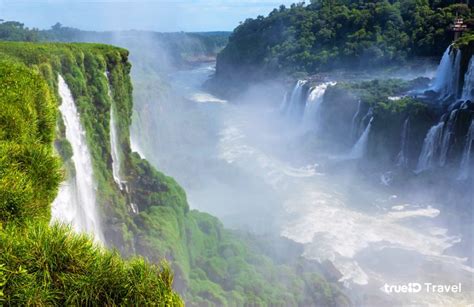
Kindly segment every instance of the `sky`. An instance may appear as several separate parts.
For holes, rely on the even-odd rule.
[[[288,6],[296,0],[161,0],[0,0],[0,19],[19,21],[30,27],[45,29],[50,28],[54,23],[59,22],[63,25],[82,29],[102,31],[107,30],[150,30],[166,32],[179,31],[230,31],[247,18],[262,15],[266,16],[272,9],[284,4]]]

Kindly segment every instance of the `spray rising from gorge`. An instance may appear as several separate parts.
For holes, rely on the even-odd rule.
[[[392,131],[383,131],[380,109],[363,103],[346,84],[348,80],[297,80],[286,92],[284,86],[275,87],[271,84],[257,85],[234,101],[226,102],[207,93],[199,86],[214,72],[210,64],[203,64],[192,69],[174,72],[170,79],[171,89],[163,96],[154,100],[138,100],[138,122],[132,123],[140,127],[132,136],[139,148],[147,148],[145,155],[184,185],[192,207],[215,214],[228,225],[261,234],[276,233],[302,245],[304,257],[322,262],[330,261],[341,274],[338,280],[352,289],[383,294],[379,289],[385,283],[399,283],[428,280],[461,280],[467,284],[473,271],[465,256],[469,247],[455,256],[448,253],[462,242],[468,242],[467,233],[458,231],[446,218],[452,210],[434,199],[423,182],[424,173],[448,167],[456,169],[448,175],[454,182],[472,155],[470,137],[455,131],[456,122],[470,107],[470,103],[460,103],[444,117],[418,125],[419,118],[411,114],[401,114]],[[455,96],[455,86],[445,74],[456,75],[460,62],[449,51],[440,64],[432,86],[424,85],[389,94],[389,101],[407,100],[410,93],[436,89],[439,101]],[[458,304],[470,300],[469,293],[462,295],[419,295],[400,299],[405,303],[421,301],[433,304]],[[391,141],[391,160],[380,165],[373,157],[374,141],[382,138]],[[401,176],[413,176],[417,192],[400,184]],[[367,178],[361,177],[359,168],[369,163],[376,165]],[[142,137],[139,130],[167,131],[155,136]],[[441,267],[452,272],[446,276],[443,272],[433,273],[433,267]],[[463,94],[470,79],[471,69],[466,72]],[[467,184],[473,173],[469,171],[460,186]],[[417,271],[411,274],[413,262],[406,259],[416,259]],[[373,259],[387,259],[383,267]],[[146,103],[147,109],[140,109],[140,104]],[[197,183],[193,174],[200,174]],[[194,128],[190,136],[189,124]],[[462,147],[461,155],[455,148]],[[390,138],[380,133],[390,133]],[[399,267],[397,272],[389,267]]]

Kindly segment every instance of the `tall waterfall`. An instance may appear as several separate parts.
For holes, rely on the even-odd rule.
[[[440,145],[441,141],[444,124],[444,122],[442,121],[430,128],[424,140],[421,153],[419,157],[418,163],[416,168],[415,173],[420,173],[429,169],[433,167],[434,160],[439,150]]]
[[[450,145],[452,136],[454,134],[453,130],[458,110],[456,109],[451,112],[448,120],[444,127],[443,135],[440,150],[440,155],[439,162],[440,166],[445,166]]]
[[[333,82],[326,82],[318,85],[310,89],[310,92],[306,100],[303,118],[303,127],[306,129],[313,129],[317,131],[320,119],[321,105],[323,101],[324,94],[329,86],[333,86],[337,83]]]
[[[372,116],[364,131],[358,140],[354,145],[350,152],[349,157],[352,159],[360,159],[364,157],[367,151],[369,136],[372,125],[373,119],[374,119]]]
[[[357,110],[352,119],[351,130],[351,139],[354,140],[357,138],[358,134],[359,125],[358,118],[360,117],[361,111],[362,102],[363,101],[359,100]]]
[[[468,179],[471,174],[472,176],[473,168],[471,164],[472,147],[474,140],[474,119],[473,119],[470,126],[469,131],[466,137],[466,142],[462,157],[461,163],[460,166],[460,172],[458,178],[460,180],[464,180]]]
[[[286,105],[285,112],[287,116],[292,119],[297,119],[304,107],[303,102],[303,93],[304,85],[308,82],[304,80],[298,80],[291,94],[287,100]]]
[[[401,137],[401,148],[399,153],[397,157],[397,166],[402,167],[407,167],[408,163],[407,152],[407,148],[408,142],[407,142],[409,130],[409,118],[407,118],[404,123],[403,126]]]
[[[474,57],[471,57],[469,64],[468,69],[465,75],[464,82],[464,84],[462,94],[462,100],[474,100]]]
[[[456,99],[459,86],[460,78],[461,51],[453,49],[450,45],[446,50],[437,69],[435,79],[432,85],[431,89],[438,93],[442,99],[447,98],[453,94]]]
[[[94,239],[99,242],[104,242],[104,240],[98,215],[96,201],[96,186],[94,180],[91,155],[86,142],[85,132],[81,124],[80,117],[71,93],[64,79],[59,74],[58,79],[59,94],[62,100],[62,102],[59,108],[65,125],[65,132],[67,140],[71,143],[73,153],[72,160],[75,172],[74,177],[68,179],[60,188],[59,193],[52,205],[52,218],[63,223],[71,224],[76,231],[89,233],[94,235]]]
[[[108,95],[110,99],[111,103],[110,116],[110,129],[109,127],[110,133],[111,150],[112,162],[112,171],[114,180],[121,190],[123,188],[123,180],[121,176],[121,166],[120,145],[118,134],[116,119],[117,114],[116,113],[116,106],[110,89],[109,80],[107,73],[105,73],[108,83]]]

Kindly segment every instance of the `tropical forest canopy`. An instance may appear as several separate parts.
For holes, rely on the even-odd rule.
[[[218,72],[229,76],[232,69],[234,75],[236,69],[245,72],[263,69],[266,73],[283,72],[290,73],[299,72],[310,73],[335,68],[357,67],[378,64],[402,63],[407,59],[419,56],[439,57],[454,38],[450,28],[456,15],[463,17],[468,26],[474,23],[472,7],[459,1],[425,0],[378,0],[374,1],[352,0],[313,0],[308,4],[301,2],[288,8],[283,5],[273,11],[266,17],[260,16],[255,19],[248,19],[235,29],[229,39],[229,43],[218,58]]]

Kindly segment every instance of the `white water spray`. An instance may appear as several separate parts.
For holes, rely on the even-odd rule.
[[[442,139],[440,151],[440,157],[439,162],[440,166],[445,166],[446,164],[449,149],[451,141],[452,135],[454,134],[453,130],[456,117],[458,110],[456,109],[451,112],[448,120],[445,126]]]
[[[432,168],[435,157],[439,150],[444,124],[442,121],[430,128],[424,140],[424,143],[419,158],[415,173],[420,173],[427,170]]]
[[[461,163],[460,166],[460,172],[458,178],[460,180],[464,180],[468,179],[471,174],[472,176],[471,154],[472,156],[471,150],[472,152],[472,145],[474,141],[474,119],[473,119],[470,126],[469,131],[466,137],[466,142],[462,157]]]
[[[107,73],[104,73],[107,79],[108,95],[110,99],[111,103],[110,116],[110,139],[111,145],[112,167],[112,171],[114,180],[121,190],[123,188],[123,180],[121,176],[121,161],[119,141],[117,125],[116,120],[116,106],[110,88],[110,84],[109,79]]]
[[[303,118],[303,127],[308,130],[312,129],[317,130],[319,126],[320,120],[321,106],[326,89],[330,86],[333,86],[337,83],[333,82],[327,82],[320,84],[315,87],[311,88],[310,92],[306,101],[305,106]]]
[[[471,57],[469,64],[468,69],[465,75],[464,82],[464,84],[462,94],[462,100],[471,100],[471,102],[474,98],[474,57]]]
[[[409,118],[407,118],[404,123],[403,126],[401,137],[401,148],[397,158],[397,166],[401,167],[405,167],[408,165],[407,150],[407,143],[409,128]]]
[[[358,134],[358,127],[359,129],[358,121],[357,121],[360,115],[361,111],[362,102],[363,101],[359,100],[357,110],[352,119],[351,130],[351,140],[355,140],[357,138]]]
[[[308,82],[304,80],[298,80],[291,94],[289,99],[286,104],[286,109],[285,111],[286,115],[293,119],[297,119],[298,116],[303,108],[303,103],[302,101],[303,97],[303,93],[304,85]]]
[[[372,117],[369,122],[367,126],[357,142],[355,144],[351,150],[351,151],[349,155],[351,159],[360,159],[364,157],[367,151],[369,136],[372,125],[372,123],[374,118]]]
[[[66,138],[70,142],[73,152],[72,160],[74,165],[75,174],[73,178],[69,178],[60,188],[58,195],[52,205],[52,219],[61,222],[72,225],[75,231],[92,234],[97,242],[104,242],[103,235],[97,210],[96,197],[96,186],[94,180],[91,155],[86,142],[85,132],[81,124],[80,117],[75,104],[70,90],[62,77],[58,76],[59,95],[61,96],[62,102],[59,108],[65,125]]]
[[[440,94],[440,98],[445,99],[452,95],[457,99],[457,95],[459,84],[459,77],[461,57],[461,50],[454,50],[450,45],[446,50],[437,69],[436,75],[433,83],[431,89]]]

